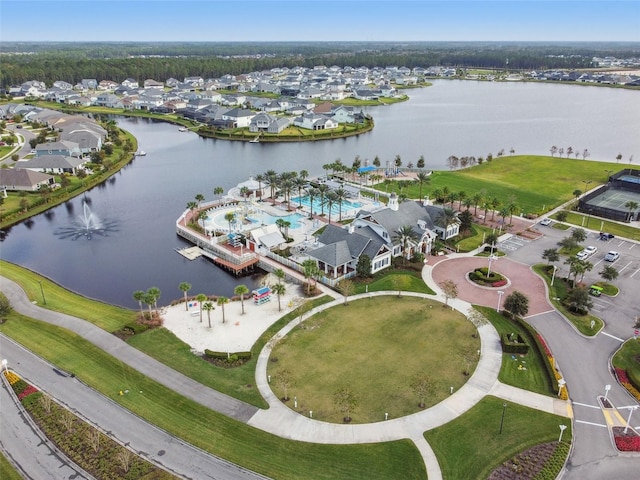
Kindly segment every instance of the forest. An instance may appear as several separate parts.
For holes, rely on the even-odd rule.
[[[580,69],[593,67],[593,56],[627,58],[640,56],[640,43],[559,43],[547,44],[531,42],[339,42],[300,42],[242,43],[238,42],[164,43],[109,42],[79,43],[51,42],[44,43],[4,42],[0,46],[1,65],[0,86],[6,87],[30,80],[44,81],[50,87],[55,80],[63,80],[75,84],[85,77],[120,82],[130,77],[141,82],[148,78],[163,81],[172,77],[180,80],[188,76],[201,76],[205,78],[216,78],[226,74],[235,75],[281,67],[346,66],[371,68],[393,66],[410,68],[436,66],[517,70]]]

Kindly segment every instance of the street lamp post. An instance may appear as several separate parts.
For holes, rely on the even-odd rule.
[[[605,391],[604,400],[606,403],[607,399],[608,393],[610,390],[612,385],[608,384],[606,385],[605,386]]]
[[[504,291],[498,291],[498,299],[497,312],[500,312],[501,300],[502,296],[504,295]]]
[[[38,283],[39,283],[42,296],[43,300],[43,304],[45,305],[47,304],[44,292],[42,283],[38,279]]]
[[[550,286],[552,286],[554,285],[554,281],[556,273],[556,272],[558,268],[556,265],[553,265],[553,270],[551,282],[550,281]]]
[[[629,427],[632,413],[638,408],[638,405],[634,405],[634,406],[629,407],[629,414],[626,425],[624,430],[624,434],[626,434]]]
[[[503,403],[503,407],[501,419],[499,435],[500,434],[502,433],[504,421],[505,413],[507,405],[506,403]]]
[[[559,425],[560,430],[560,434],[559,438],[558,443],[561,443],[564,430],[568,427],[565,425]]]
[[[8,372],[8,363],[7,359],[2,359],[1,362],[2,366],[7,374]]]
[[[560,396],[562,391],[562,388],[566,385],[566,381],[562,378],[558,380],[558,385],[559,389],[558,392],[558,396]]]

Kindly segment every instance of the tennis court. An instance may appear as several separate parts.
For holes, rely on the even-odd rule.
[[[628,212],[630,210],[624,205],[630,201],[640,204],[640,193],[626,190],[608,189],[595,196],[588,199],[586,203],[590,206],[624,211]]]

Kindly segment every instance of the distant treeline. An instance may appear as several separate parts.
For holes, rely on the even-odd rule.
[[[227,74],[235,75],[281,67],[347,66],[358,67],[418,67],[441,66],[522,70],[589,68],[594,56],[625,58],[640,56],[640,44],[590,43],[539,44],[533,43],[416,43],[312,42],[240,43],[32,43],[3,42],[0,48],[1,57],[0,84],[6,86],[19,84],[29,80],[43,80],[49,87],[56,79],[75,84],[85,77],[120,82],[130,77],[141,82],[148,78],[163,81],[171,77],[181,80],[188,76],[215,78]]]

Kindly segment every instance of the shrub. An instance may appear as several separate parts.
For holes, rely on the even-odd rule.
[[[238,355],[236,354],[231,354],[227,359],[227,360],[229,363],[233,363],[237,361],[238,359]]]
[[[529,346],[521,335],[511,333],[513,334],[502,334],[501,339],[502,348],[504,353],[521,354],[528,354]]]
[[[507,283],[507,281],[503,279],[496,282],[493,282],[492,285],[494,287],[501,287],[506,285]]]

